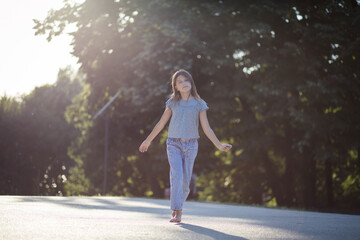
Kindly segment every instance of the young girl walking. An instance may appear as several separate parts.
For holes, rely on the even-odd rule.
[[[233,147],[229,144],[224,144],[220,142],[209,125],[206,112],[208,108],[207,104],[202,100],[197,92],[194,81],[190,73],[184,70],[180,70],[172,75],[172,94],[167,101],[165,110],[161,118],[147,138],[142,143],[139,148],[139,152],[146,152],[154,138],[159,134],[171,117],[168,133],[167,144],[167,153],[170,166],[170,200],[172,212],[170,222],[181,222],[183,204],[187,198],[190,192],[189,186],[194,163],[198,150],[198,141],[199,135],[198,130],[199,120],[205,134],[220,151],[228,151]]]

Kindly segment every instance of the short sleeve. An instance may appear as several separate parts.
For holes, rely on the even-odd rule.
[[[201,99],[200,102],[200,112],[206,110],[210,109],[209,108],[204,100]]]
[[[166,103],[166,107],[167,107],[172,110],[173,110],[173,108],[174,102],[172,98],[171,98],[167,100]]]

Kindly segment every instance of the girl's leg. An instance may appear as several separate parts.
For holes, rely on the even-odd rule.
[[[183,187],[182,204],[186,200],[190,192],[190,183],[192,175],[195,158],[196,158],[198,150],[198,141],[195,139],[185,143],[184,150],[185,150],[183,162]]]
[[[182,156],[182,152],[181,147],[179,142],[171,139],[167,139],[167,151],[168,159],[170,167],[170,182],[171,188],[170,186],[171,191],[170,195],[171,209],[174,210],[181,210],[182,208],[183,200],[182,202],[183,190],[183,171]]]

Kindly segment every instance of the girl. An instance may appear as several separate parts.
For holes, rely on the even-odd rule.
[[[170,222],[181,222],[183,204],[190,192],[189,186],[194,163],[198,149],[198,141],[199,135],[198,131],[199,119],[203,130],[205,134],[220,151],[228,151],[233,147],[229,144],[222,144],[218,139],[209,125],[206,112],[208,108],[205,102],[200,97],[197,92],[193,79],[190,73],[184,70],[180,70],[172,75],[172,94],[170,98],[166,103],[166,108],[161,118],[152,131],[139,147],[139,152],[145,152],[148,148],[153,140],[161,131],[171,117],[168,133],[167,144],[167,153],[170,166],[170,185],[171,191],[170,195],[171,209],[173,210]]]

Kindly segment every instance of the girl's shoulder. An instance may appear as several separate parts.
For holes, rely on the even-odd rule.
[[[175,101],[173,97],[169,97],[166,102],[167,103],[175,103]]]
[[[203,99],[199,97],[200,98],[194,98],[194,100],[195,100],[200,104],[206,104],[205,100],[203,100]]]
[[[173,107],[175,102],[173,98],[171,96],[166,102],[166,107],[167,107],[172,110]]]
[[[195,98],[195,99],[198,103],[199,107],[201,111],[204,110],[210,109],[209,108],[207,105],[207,104],[203,99],[199,98]]]
[[[195,100],[196,100],[201,104],[206,104],[205,100],[204,100],[201,98],[195,98]]]

